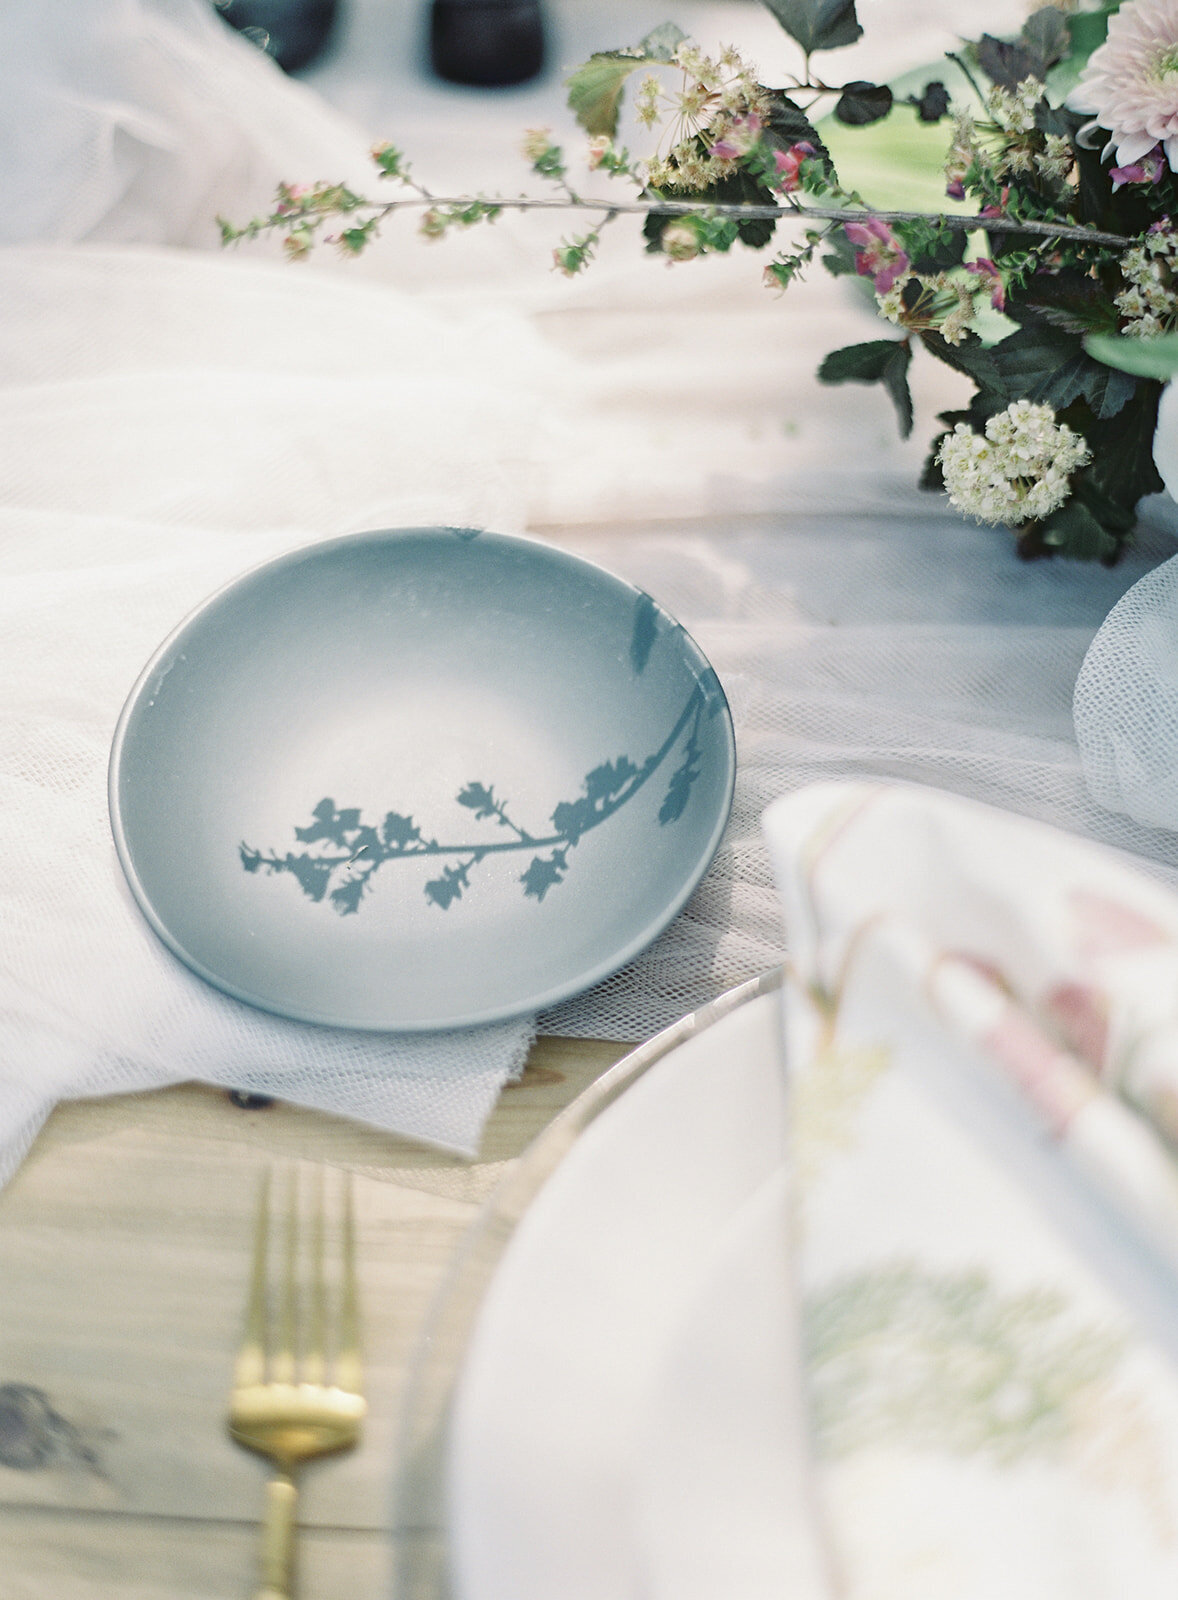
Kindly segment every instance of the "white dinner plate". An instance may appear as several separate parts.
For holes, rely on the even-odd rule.
[[[641,1571],[647,1594],[671,1595],[689,1570],[699,1582],[733,1561],[734,1544],[776,1572],[806,1572],[812,1535],[788,1511],[801,1505],[796,1365],[788,1356],[794,1321],[784,1250],[784,1097],[778,973],[735,989],[626,1057],[566,1110],[529,1150],[475,1225],[423,1340],[403,1447],[410,1462],[398,1523],[437,1526],[441,1550],[420,1542],[403,1554],[398,1597],[417,1593],[424,1561],[433,1561],[431,1581],[454,1600],[624,1600]],[[698,1463],[701,1514],[685,1542],[680,1506],[666,1502],[659,1467],[667,1449]],[[713,1292],[748,1309],[749,1340],[716,1372],[705,1308]],[[696,1393],[695,1371],[712,1372],[712,1394],[685,1416],[682,1385]],[[763,1529],[777,1524],[777,1550],[766,1550]],[[739,1539],[739,1524],[747,1517],[758,1538]],[[767,1499],[783,1507],[780,1517],[765,1517]]]

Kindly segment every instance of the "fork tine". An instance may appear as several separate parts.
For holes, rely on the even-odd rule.
[[[341,1271],[339,1331],[336,1355],[336,1384],[340,1389],[359,1394],[362,1388],[362,1372],[355,1253],[355,1230],[352,1180],[349,1172],[345,1175],[341,1237]]]
[[[270,1171],[265,1170],[260,1186],[256,1219],[250,1284],[244,1333],[234,1369],[234,1384],[243,1388],[264,1383],[266,1374],[267,1316],[266,1297],[269,1217]]]
[[[310,1384],[321,1385],[325,1382],[326,1364],[326,1295],[324,1269],[324,1188],[322,1167],[316,1167],[314,1175],[311,1223],[308,1343],[303,1352],[303,1380]]]
[[[297,1172],[293,1167],[288,1174],[286,1224],[283,1243],[283,1261],[278,1312],[278,1340],[271,1357],[271,1377],[273,1382],[291,1384],[296,1381],[297,1269],[299,1227]]]

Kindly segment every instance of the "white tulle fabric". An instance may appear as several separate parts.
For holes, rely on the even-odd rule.
[[[530,1022],[414,1040],[288,1024],[221,996],[184,970],[160,945],[133,906],[113,852],[105,796],[109,744],[120,705],[154,645],[207,593],[258,561],[315,537],[372,526],[518,521],[518,497],[510,485],[513,441],[521,435],[520,403],[485,363],[454,355],[443,378],[433,363],[448,334],[422,312],[405,321],[395,299],[262,266],[197,257],[29,249],[0,252],[0,434],[5,438],[0,478],[0,809],[5,819],[0,879],[0,1176],[7,1172],[53,1100],[195,1078],[320,1106],[469,1152],[502,1081],[520,1067],[533,1032]],[[65,325],[60,307],[86,304],[86,322]],[[462,473],[455,473],[453,437],[461,438]],[[289,329],[307,324],[314,330],[296,341]]]
[[[1114,608],[1093,641],[1077,678],[1074,707],[1076,736],[1090,793],[1099,804],[1153,828],[1178,832],[1178,561],[1176,557],[1144,575]],[[1171,384],[1163,393],[1154,448],[1155,461],[1171,495],[1178,495],[1178,399]]]
[[[559,224],[529,218],[429,247],[398,221],[357,269],[327,254],[308,272],[254,253],[191,249],[216,235],[213,212],[246,218],[278,178],[342,177],[382,135],[415,149],[418,168],[470,159],[489,187],[499,147],[502,188],[523,188],[518,128],[567,118],[559,76],[500,100],[423,84],[381,31],[410,8],[356,1],[340,49],[315,78],[356,121],[328,110],[193,0],[95,0],[62,7],[9,6],[4,25],[19,45],[0,56],[0,162],[8,243],[0,257],[0,806],[0,1177],[7,1175],[54,1100],[194,1077],[284,1095],[467,1151],[531,1037],[530,1022],[425,1042],[286,1025],[209,991],[161,950],[133,908],[115,861],[106,815],[105,765],[118,709],[145,659],[186,610],[235,573],[301,542],[367,528],[441,522],[540,532],[642,585],[691,629],[719,671],[736,713],[740,767],[733,822],[713,869],[683,914],[639,962],[539,1021],[544,1030],[637,1040],[782,957],[779,908],[758,824],[771,799],[814,778],[869,775],[929,782],[1120,844],[1178,883],[1178,839],[1096,805],[1085,789],[1070,723],[1072,683],[1094,631],[1132,582],[1176,545],[1162,505],[1148,515],[1140,552],[1121,570],[1017,565],[1004,535],[964,523],[913,488],[935,412],[960,401],[959,381],[932,362],[916,367],[917,435],[902,446],[878,391],[818,386],[813,371],[826,350],[879,334],[873,313],[842,284],[816,276],[780,306],[760,287],[760,261],[745,254],[667,271],[616,224],[591,275],[572,284],[545,270]],[[616,10],[552,4],[556,53],[573,61],[665,20],[628,3]],[[761,6],[685,4],[678,18],[708,45],[731,38],[755,58],[777,27]],[[935,54],[928,6],[912,5],[911,60]],[[992,6],[953,26],[999,27]],[[863,21],[887,24],[881,0],[862,0]]]
[[[4,47],[0,57],[0,167],[5,179],[0,241],[96,239],[209,246],[220,238],[215,216],[232,209],[262,210],[286,169],[356,179],[365,169],[365,146],[354,126],[328,108],[316,93],[281,76],[252,45],[221,22],[208,0],[65,0],[48,7],[11,0],[4,7]]]

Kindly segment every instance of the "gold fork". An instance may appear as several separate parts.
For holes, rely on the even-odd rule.
[[[280,1242],[281,1265],[271,1307],[268,1290],[270,1245],[270,1174],[264,1177],[259,1201],[245,1332],[235,1366],[228,1427],[236,1442],[270,1459],[278,1470],[268,1485],[261,1544],[261,1584],[255,1600],[289,1600],[293,1592],[296,1472],[309,1459],[351,1448],[357,1443],[367,1406],[362,1393],[351,1181],[344,1188],[339,1245],[340,1263],[334,1338],[329,1349],[329,1299],[325,1268],[325,1223],[322,1172],[318,1172],[310,1213],[309,1240],[301,1251],[298,1185],[294,1171],[290,1173],[285,1224]],[[307,1258],[300,1274],[300,1254]]]

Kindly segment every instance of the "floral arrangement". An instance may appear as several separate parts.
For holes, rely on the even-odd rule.
[[[1115,561],[1131,539],[1139,500],[1165,487],[1153,459],[1159,403],[1178,357],[1178,0],[1099,0],[1088,10],[1069,0],[1034,11],[1014,40],[985,36],[948,56],[949,69],[909,93],[862,80],[830,85],[812,69],[814,56],[852,44],[862,35],[853,0],[765,0],[800,52],[800,72],[784,86],[766,86],[733,49],[710,58],[669,23],[632,47],[596,54],[568,79],[569,105],[586,136],[588,165],[611,189],[600,198],[575,191],[564,151],[548,130],[530,130],[523,145],[533,171],[551,187],[545,195],[438,197],[417,182],[402,151],[388,143],[372,151],[377,173],[397,187],[392,198],[370,200],[339,184],[281,185],[272,212],[241,227],[220,222],[226,244],[277,229],[292,259],[324,241],[353,256],[369,246],[387,217],[406,206],[420,210],[420,232],[432,240],[514,210],[549,208],[586,215],[586,227],[557,244],[552,264],[570,277],[589,266],[605,226],[637,214],[647,250],[678,263],[741,246],[770,253],[762,273],[768,288],[785,291],[813,265],[869,280],[887,335],[831,352],[818,370],[823,382],[879,384],[890,398],[905,436],[914,423],[907,373],[917,351],[946,362],[975,386],[967,407],[942,415],[921,482],[946,492],[964,514],[1013,529],[1019,553]],[[872,129],[904,106],[922,123],[945,125],[945,209],[933,212],[881,210],[840,179],[822,127]],[[629,86],[633,120],[658,136],[656,148],[637,159],[618,141],[620,110]]]

